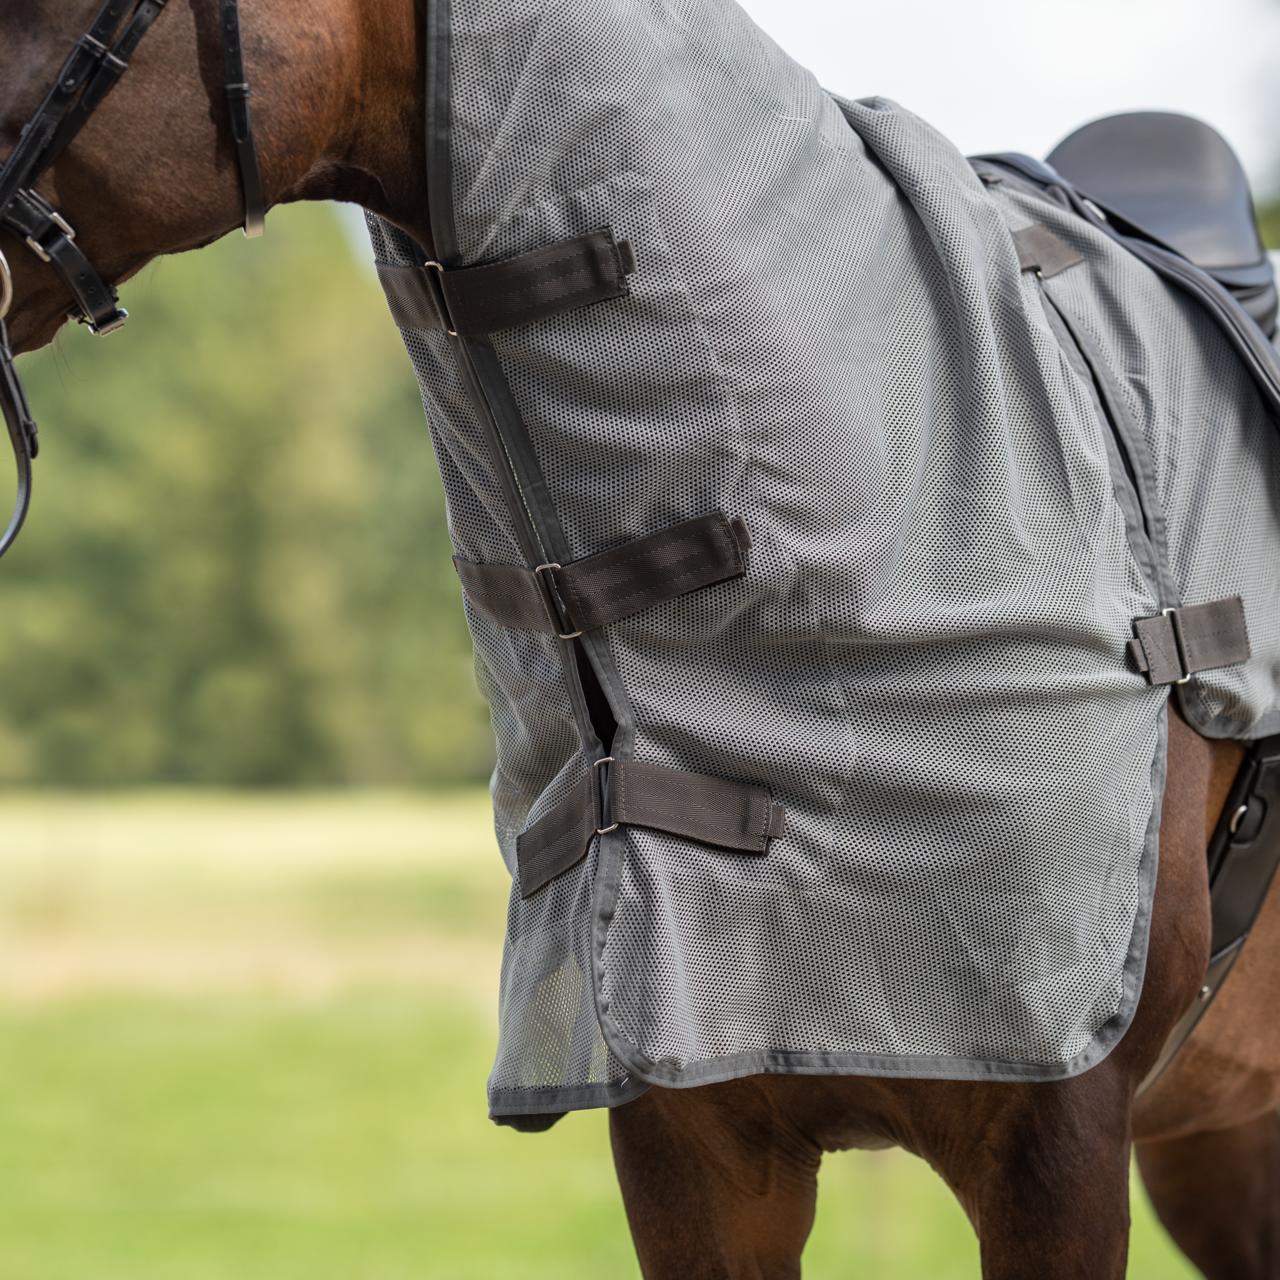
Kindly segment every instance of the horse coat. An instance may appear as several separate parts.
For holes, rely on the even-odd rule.
[[[433,246],[371,217],[373,248],[422,387],[498,755],[491,785],[499,845],[513,877],[490,1105],[495,1118],[619,1103],[653,1084],[684,1086],[768,1071],[1006,1080],[1060,1079],[1098,1063],[1129,1027],[1141,989],[1155,876],[1169,690],[1201,733],[1246,739],[1280,731],[1280,443],[1273,406],[1211,314],[1105,232],[1013,172],[973,166],[930,126],[886,99],[846,101],[826,93],[727,0],[430,0],[428,166]],[[1162,610],[1211,602],[1208,668],[1177,686],[1134,624],[1173,626]]]

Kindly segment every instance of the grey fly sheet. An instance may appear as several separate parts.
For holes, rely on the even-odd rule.
[[[1280,725],[1280,443],[1280,372],[1268,342],[1220,283],[1101,211],[1051,171],[1013,157],[970,163],[929,125],[887,100],[844,101],[825,92],[726,0],[430,0],[428,169],[433,245],[370,219],[381,276],[421,382],[498,757],[492,783],[498,841],[512,876],[491,1109],[499,1118],[613,1104],[653,1084],[682,1086],[768,1071],[1022,1080],[1060,1079],[1098,1063],[1129,1027],[1142,984],[1156,865],[1169,693],[1203,734],[1253,740]]]

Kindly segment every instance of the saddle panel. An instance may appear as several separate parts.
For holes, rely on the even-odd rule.
[[[1047,157],[1050,165],[1091,200],[1147,238],[1168,247],[1214,277],[1227,288],[1270,337],[1275,337],[1278,305],[1274,268],[1261,241],[1251,187],[1238,157],[1224,137],[1206,123],[1184,115],[1164,112],[1137,112],[1109,116],[1081,127],[1060,143]]]

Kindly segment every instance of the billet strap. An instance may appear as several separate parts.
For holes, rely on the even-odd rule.
[[[1128,651],[1137,669],[1153,686],[1186,683],[1199,672],[1230,666],[1246,661],[1251,654],[1243,603],[1239,595],[1222,600],[1165,610],[1159,615],[1134,621],[1135,637],[1129,642]]]
[[[452,335],[479,336],[530,323],[627,294],[627,278],[636,268],[629,242],[617,242],[610,231],[600,230],[497,263],[451,270],[435,262],[413,267],[379,263],[377,269],[395,322],[401,329],[442,330]]]
[[[559,803],[517,839],[517,852],[521,892],[527,898],[584,858],[594,835],[607,833],[620,826],[638,826],[685,837],[715,848],[750,855],[765,855],[770,841],[785,834],[785,813],[766,788],[631,760],[600,760]]]
[[[265,229],[266,199],[254,137],[249,103],[250,93],[243,57],[241,27],[237,0],[222,0],[221,21],[225,66],[225,93],[230,119],[232,141],[235,149],[244,201],[244,233],[251,238],[260,236]]]
[[[1085,261],[1084,257],[1067,243],[1043,226],[1036,224],[1012,233],[1022,272],[1033,271],[1042,278],[1051,278]]]
[[[750,538],[744,522],[718,511],[685,521],[602,553],[563,565],[548,564],[532,569],[517,565],[486,565],[455,557],[454,562],[470,604],[485,617],[504,626],[570,638],[699,589],[745,574]]]

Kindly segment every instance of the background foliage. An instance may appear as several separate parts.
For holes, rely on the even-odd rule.
[[[333,209],[313,207],[277,211],[265,242],[232,237],[203,252],[161,261],[125,290],[134,317],[123,333],[100,341],[76,329],[22,365],[42,432],[36,508],[24,539],[4,565],[0,602],[0,784],[114,785],[160,781],[280,784],[437,782],[479,778],[488,767],[489,731],[475,688],[458,587],[449,557],[443,503],[415,381],[375,280]]]

